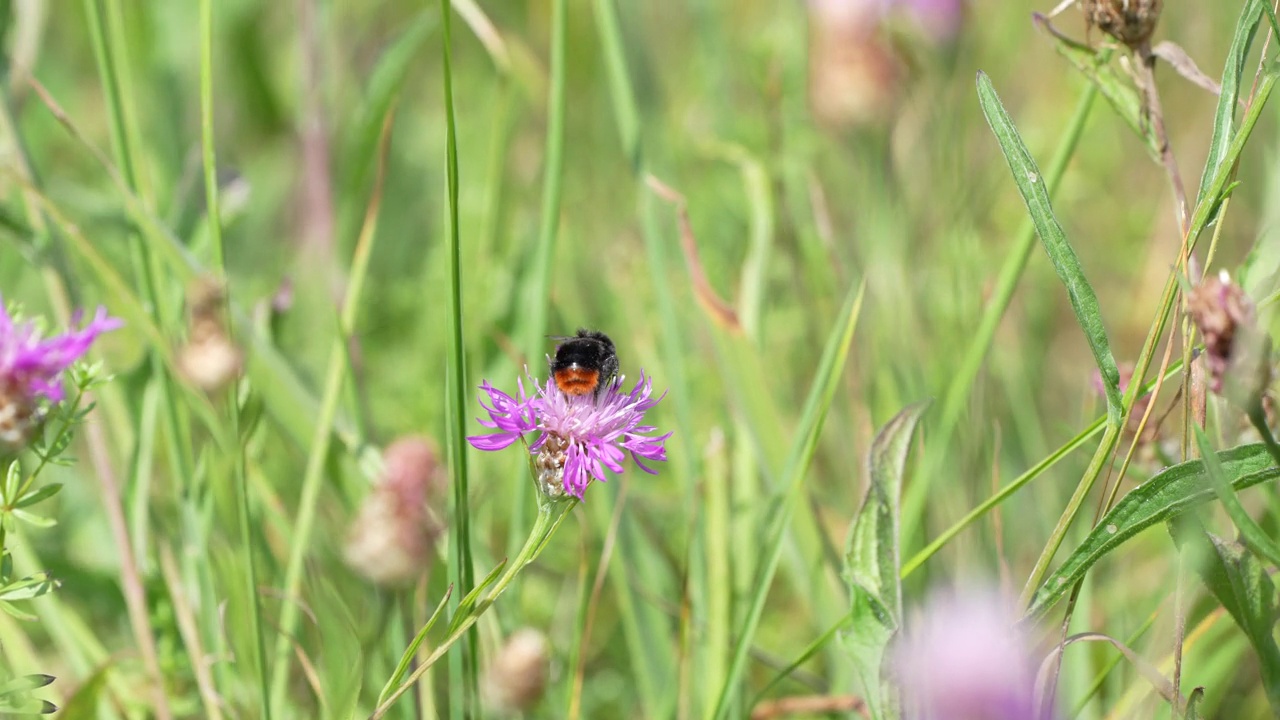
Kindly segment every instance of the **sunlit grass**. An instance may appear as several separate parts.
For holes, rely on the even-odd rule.
[[[1199,340],[1183,317],[1190,266],[1239,278],[1256,302],[1276,291],[1273,65],[1268,7],[1253,0],[1168,8],[1153,39],[1174,41],[1225,89],[1220,99],[1156,64],[1163,119],[1190,196],[1182,233],[1155,131],[1119,46],[1069,8],[1054,24],[1089,46],[1063,44],[1031,23],[1032,3],[970,3],[955,29],[930,36],[902,7],[851,35],[807,3],[344,3],[129,3],[89,0],[43,15],[28,2],[8,6],[0,130],[7,202],[0,209],[0,292],[61,329],[75,308],[103,303],[127,323],[93,351],[113,375],[68,451],[77,462],[40,470],[39,483],[62,483],[38,508],[57,525],[4,527],[15,578],[47,571],[59,580],[0,616],[0,710],[7,682],[78,717],[478,717],[493,703],[492,667],[506,638],[529,626],[549,640],[547,687],[527,717],[742,717],[808,701],[811,712],[849,713],[865,700],[880,717],[895,717],[894,689],[865,685],[889,650],[880,645],[938,587],[981,581],[1022,597],[1040,658],[1060,640],[1062,624],[1122,641],[1139,663],[1108,645],[1067,646],[1056,682],[1057,707],[1088,718],[1166,715],[1202,685],[1204,717],[1255,717],[1279,698],[1280,658],[1273,637],[1274,467],[1257,429],[1239,408],[1200,388]],[[655,476],[626,465],[561,516],[548,512],[519,450],[478,454],[464,439],[480,431],[479,383],[510,389],[525,372],[544,379],[553,337],[598,328],[614,339],[628,387],[644,372],[666,396],[645,421],[673,433]],[[428,519],[405,581],[382,588],[347,560],[361,506],[385,486],[381,448],[410,433],[434,446]],[[184,364],[201,333],[197,287],[223,287],[213,316],[244,360],[236,379],[203,390]],[[1180,464],[1212,450],[1217,462]]]

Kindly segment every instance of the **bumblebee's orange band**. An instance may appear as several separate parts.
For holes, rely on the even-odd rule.
[[[558,388],[564,393],[570,395],[580,395],[592,392],[596,389],[599,381],[599,372],[583,368],[567,368],[555,372],[554,379]]]

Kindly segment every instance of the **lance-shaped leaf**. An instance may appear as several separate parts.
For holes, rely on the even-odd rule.
[[[1203,530],[1199,522],[1190,516],[1169,523],[1170,532],[1179,547],[1189,547],[1202,551],[1202,560],[1196,568],[1206,586],[1245,634],[1257,655],[1264,688],[1274,713],[1280,718],[1280,650],[1272,634],[1277,610],[1276,589],[1263,563],[1242,544],[1219,538]]]
[[[1114,426],[1119,424],[1122,410],[1119,388],[1119,372],[1110,347],[1097,298],[1084,273],[1083,268],[1054,214],[1046,186],[1037,164],[1027,149],[986,74],[979,72],[977,78],[977,87],[981,107],[1008,163],[1015,183],[1024,201],[1042,244],[1068,294],[1074,313],[1086,337],[1103,381],[1107,404],[1108,424]]]
[[[1049,610],[1099,560],[1148,527],[1176,516],[1193,506],[1213,499],[1215,494],[1201,461],[1195,460],[1170,467],[1131,491],[1097,524],[1057,571],[1049,575],[1036,591],[1026,612],[1027,618],[1037,618]],[[1237,447],[1217,454],[1224,477],[1228,478],[1233,488],[1239,490],[1280,477],[1280,470],[1272,465],[1272,460],[1264,445],[1259,443]]]
[[[899,577],[899,511],[902,483],[907,457],[915,431],[930,401],[922,401],[909,406],[900,412],[881,429],[873,442],[868,459],[869,483],[866,496],[850,530],[847,547],[845,573],[851,599],[849,622],[840,639],[850,654],[856,673],[856,690],[865,700],[872,717],[881,717],[898,703],[885,679],[884,662],[887,645],[900,626],[902,611],[902,601]]]

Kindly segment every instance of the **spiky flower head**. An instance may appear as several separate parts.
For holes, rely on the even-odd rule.
[[[553,380],[540,383],[530,378],[536,392],[527,395],[522,380],[518,380],[516,397],[511,396],[485,381],[480,387],[488,397],[489,403],[480,402],[490,418],[478,421],[495,432],[466,438],[477,449],[489,451],[501,450],[522,439],[533,457],[538,488],[549,500],[572,496],[580,499],[591,480],[606,481],[605,469],[618,473],[623,471],[622,463],[629,452],[637,467],[650,474],[657,474],[644,461],[666,461],[665,442],[672,434],[655,435],[656,427],[644,424],[644,414],[666,395],[652,398],[652,380],[642,373],[639,381],[629,393],[622,390],[623,377],[619,377],[596,394],[568,395],[560,391]]]
[[[91,321],[80,329],[43,339],[32,321],[17,322],[9,313],[0,298],[0,442],[10,447],[20,447],[26,444],[36,423],[41,399],[54,404],[63,400],[62,374],[78,359],[85,354],[99,334],[121,327],[122,321],[108,316],[105,308],[99,308]],[[71,319],[73,327],[80,323],[80,312]]]

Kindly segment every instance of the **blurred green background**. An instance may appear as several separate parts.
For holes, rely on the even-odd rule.
[[[550,336],[596,327],[613,337],[628,379],[644,370],[668,396],[650,417],[674,436],[657,477],[635,471],[593,489],[544,554],[480,625],[483,658],[516,626],[543,628],[554,650],[549,694],[532,717],[565,717],[580,641],[583,647],[582,717],[700,717],[713,706],[730,640],[708,625],[721,581],[730,582],[728,618],[740,617],[760,551],[757,541],[825,341],[851,288],[866,284],[856,335],[748,666],[749,697],[840,617],[846,602],[837,559],[866,484],[864,457],[875,428],[911,401],[944,394],[1026,215],[973,92],[976,71],[987,72],[1043,168],[1087,84],[1029,19],[1044,4],[975,0],[950,24],[901,4],[882,16],[843,15],[838,2],[617,2],[621,47],[602,41],[600,2],[568,2],[562,195],[544,231],[553,6],[548,2],[455,2],[453,56],[458,134],[463,325],[469,387],[485,379],[511,391],[522,366],[544,376]],[[405,595],[375,589],[341,562],[347,527],[368,487],[366,452],[408,432],[445,440],[449,322],[445,134],[438,7],[432,3],[220,0],[214,4],[214,110],[229,294],[260,344],[249,348],[245,441],[269,651],[283,580],[336,314],[376,175],[378,136],[387,107],[396,107],[368,279],[356,316],[346,385],[306,558],[299,646],[323,688],[359,667],[366,713],[420,617],[440,599],[448,580],[443,546],[425,584]],[[115,158],[91,8],[105,8],[134,152],[137,195],[201,268],[212,266],[200,162],[199,19],[196,3],[46,3],[0,2],[5,52],[5,241],[0,246],[0,288],[34,315],[53,310],[44,269],[62,277],[76,307],[102,302],[119,314],[120,293],[55,230],[48,246],[33,238],[13,169],[25,157],[47,201],[134,287],[126,196],[89,148]],[[229,466],[200,420],[198,395],[179,391],[208,505],[192,501],[163,439],[140,449],[135,441],[158,422],[146,395],[155,384],[145,333],[134,326],[103,339],[100,352],[118,376],[96,411],[111,440],[168,688],[178,715],[200,717],[192,659],[157,559],[162,546],[207,559],[212,575],[193,601],[230,605],[218,675],[233,717],[257,717],[250,646],[237,597],[242,568]],[[1036,249],[951,437],[924,436],[927,500],[904,542],[907,555],[1101,414],[1089,351],[1051,266]],[[119,559],[88,464],[60,471],[59,526],[23,536],[64,583],[33,625],[0,618],[1,655],[18,671],[57,674],[54,698],[87,697],[88,716],[137,716],[143,678],[120,590]],[[1098,294],[1118,361],[1136,357],[1180,241],[1165,175],[1133,134],[1099,99],[1055,198],[1055,209]],[[956,538],[906,584],[910,603],[930,584],[982,576],[1020,588],[1087,459],[1078,453]],[[1127,638],[1172,593],[1172,543],[1153,531],[1095,570],[1076,617],[1084,626]],[[519,453],[470,453],[471,520],[479,576],[520,546],[534,509]],[[1214,267],[1236,268],[1256,241],[1264,259],[1275,240],[1275,123],[1267,112],[1243,164]],[[1172,144],[1189,187],[1197,187],[1217,99],[1161,66],[1156,72]],[[1177,41],[1208,75],[1218,77],[1241,3],[1168,3],[1156,38]],[[1247,647],[1222,623],[1218,642],[1189,647],[1184,685],[1206,684],[1214,708],[1230,695]],[[848,669],[831,644],[770,694],[847,693]],[[672,204],[653,191],[650,175],[684,196],[701,271],[738,323],[707,311]],[[180,309],[190,281],[159,259],[160,333],[175,348],[187,333]],[[1063,695],[1075,699],[1111,656],[1093,649],[1068,652]],[[1121,666],[1081,717],[1101,717],[1142,680]],[[288,717],[329,714],[295,661]],[[611,552],[589,639],[579,635],[599,556]],[[1172,650],[1167,616],[1135,646],[1155,663]],[[620,123],[613,60],[629,80],[639,124]],[[183,528],[189,510],[208,513],[208,547],[192,548]],[[26,81],[27,72],[46,88],[83,140],[68,132]],[[113,679],[99,695],[77,695],[103,666]],[[1084,21],[1070,7],[1057,26],[1084,40]],[[450,693],[443,664],[432,677],[437,701]],[[71,661],[82,642],[106,652]],[[1254,691],[1235,712],[1265,708]],[[260,348],[275,346],[277,364],[264,364]]]

